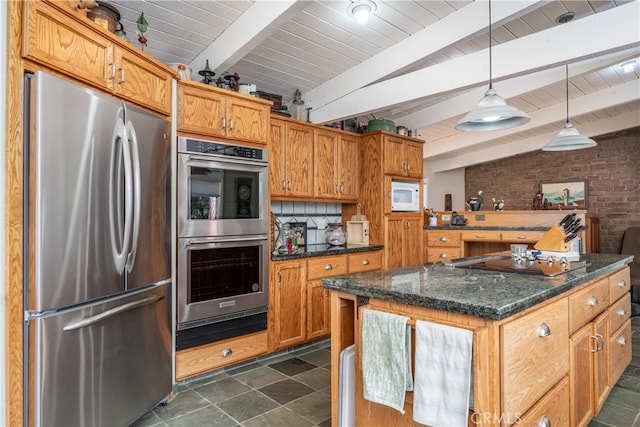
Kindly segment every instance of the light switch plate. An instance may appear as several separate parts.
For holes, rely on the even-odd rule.
[[[443,214],[442,217],[442,221],[450,221],[451,219],[451,215],[449,214]]]

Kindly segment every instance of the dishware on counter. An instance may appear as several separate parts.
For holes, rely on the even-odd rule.
[[[511,244],[510,247],[511,253],[511,257],[514,258],[518,259],[522,259],[526,258],[528,245],[526,244]]]
[[[330,223],[327,228],[325,232],[325,239],[328,244],[335,246],[341,246],[345,244],[347,239],[345,231],[342,223]]]

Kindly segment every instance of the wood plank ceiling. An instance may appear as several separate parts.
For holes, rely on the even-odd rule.
[[[146,51],[163,62],[189,64],[193,80],[201,80],[197,73],[208,62],[218,77],[228,72],[239,74],[242,82],[255,83],[259,90],[283,96],[283,104],[289,103],[295,90],[301,89],[306,106],[311,108],[311,122],[326,123],[352,118],[364,123],[372,116],[394,120],[396,124],[418,129],[421,138],[426,140],[424,156],[432,172],[449,170],[539,149],[561,129],[566,117],[565,64],[569,64],[569,112],[572,122],[582,134],[592,137],[640,125],[640,63],[630,72],[624,72],[620,66],[625,60],[640,59],[640,0],[492,1],[491,69],[495,89],[508,103],[530,114],[531,123],[510,130],[472,133],[455,131],[454,126],[463,115],[475,106],[488,87],[489,73],[488,1],[484,0],[443,1],[439,0],[374,0],[377,9],[365,25],[359,24],[346,12],[351,0],[227,1],[191,0],[113,0],[130,41],[138,46],[135,22],[143,11],[148,23]],[[560,25],[555,19],[566,11],[575,13],[574,20]]]

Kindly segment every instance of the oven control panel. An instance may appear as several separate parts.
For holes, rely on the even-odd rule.
[[[260,148],[243,146],[211,141],[199,140],[188,138],[183,139],[181,137],[178,142],[184,142],[185,147],[179,147],[179,151],[183,150],[188,153],[205,154],[228,157],[252,159],[266,161],[266,150]]]

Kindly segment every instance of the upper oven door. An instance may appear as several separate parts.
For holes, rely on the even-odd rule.
[[[254,162],[248,159],[213,160],[202,155],[179,153],[178,158],[178,180],[177,184],[178,210],[178,236],[183,237],[225,236],[256,234],[266,234],[268,230],[267,201],[267,167],[264,163]]]

